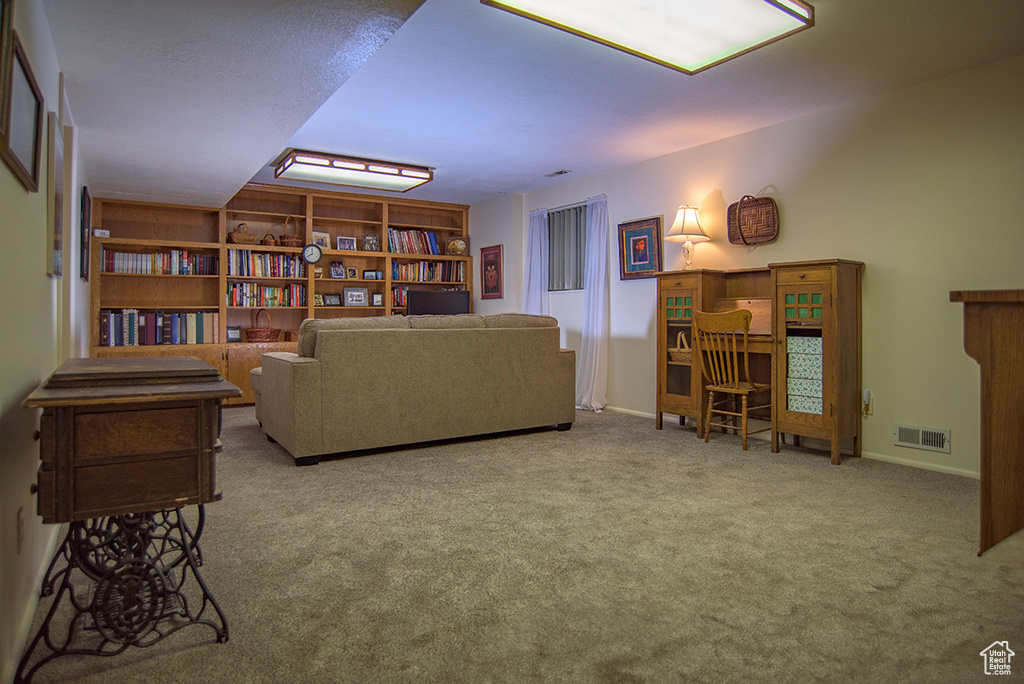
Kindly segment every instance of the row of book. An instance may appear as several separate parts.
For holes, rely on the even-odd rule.
[[[227,287],[227,305],[232,306],[268,308],[273,307],[299,307],[307,305],[305,285],[295,284],[283,286],[271,286],[245,282],[240,283],[228,282]]]
[[[418,230],[401,230],[389,229],[388,233],[389,251],[395,253],[441,255],[442,251],[434,233]]]
[[[173,249],[167,252],[141,253],[114,251],[103,247],[102,252],[102,272],[123,274],[194,275],[218,275],[217,256],[210,254],[190,252],[186,250]]]
[[[123,309],[119,310],[100,310],[100,346],[130,346],[196,344],[213,344],[220,342],[219,327],[219,313],[206,311],[186,312],[140,311],[136,309]]]
[[[305,266],[301,257],[294,255],[263,253],[242,249],[229,249],[227,259],[227,274],[231,276],[254,277],[293,277],[298,278],[305,277]]]
[[[392,280],[427,282],[464,282],[465,272],[465,262],[444,261],[440,262],[392,263]]]

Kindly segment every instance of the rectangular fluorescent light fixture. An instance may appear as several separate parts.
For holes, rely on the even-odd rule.
[[[324,153],[292,149],[276,164],[275,178],[328,183],[353,187],[404,192],[433,180],[433,171],[427,167],[340,156]]]
[[[799,0],[480,0],[485,4],[546,24],[688,74],[693,74],[815,25],[813,6]]]

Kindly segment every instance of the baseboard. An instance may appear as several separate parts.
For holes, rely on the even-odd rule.
[[[861,457],[864,458],[940,472],[979,480],[980,476],[979,472],[936,464],[931,462],[916,459],[904,458],[873,452],[862,451]],[[656,415],[640,411],[610,406],[606,406],[604,410],[611,411],[646,418],[655,419]],[[830,449],[827,441],[804,437],[801,443],[814,449],[823,445],[826,452]],[[749,439],[771,439],[767,432],[751,435]],[[849,452],[841,451],[844,456],[850,456]]]
[[[51,528],[50,535],[42,561],[36,572],[36,577],[32,585],[34,589],[27,598],[14,636],[15,644],[19,644],[16,657],[9,663],[4,663],[4,670],[1,676],[4,682],[13,681],[22,657],[32,635],[31,631],[40,598],[40,590],[59,543],[67,531],[67,524],[47,525]]]

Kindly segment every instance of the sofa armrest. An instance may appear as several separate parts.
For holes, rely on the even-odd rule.
[[[261,356],[262,365],[256,385],[256,413],[262,424],[264,432],[288,450],[296,459],[322,453],[321,364],[319,360],[285,352],[268,352]]]

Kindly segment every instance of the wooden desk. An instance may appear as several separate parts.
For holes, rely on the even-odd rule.
[[[199,574],[199,542],[205,518],[204,504],[221,498],[215,486],[215,449],[221,400],[239,395],[241,390],[223,379],[214,368],[194,357],[98,358],[69,360],[23,402],[24,407],[43,407],[40,432],[41,465],[37,477],[38,511],[46,523],[72,523],[44,578],[42,596],[55,595],[47,615],[20,662],[14,681],[28,681],[40,667],[57,657],[75,654],[114,655],[132,646],[147,647],[189,624],[204,624],[214,629],[220,643],[228,640],[227,621]],[[53,621],[61,605],[74,616]],[[198,503],[198,511],[190,520],[183,507]]]
[[[217,500],[214,451],[221,400],[240,395],[240,390],[207,364],[194,357],[94,358],[69,360],[23,402],[24,407],[43,407],[40,431],[41,464],[38,475],[38,514],[49,524],[205,503]]]
[[[840,442],[849,440],[853,456],[860,456],[861,322],[860,280],[864,264],[845,260],[772,263],[762,269],[673,271],[658,273],[658,390],[656,428],[663,429],[663,413],[678,414],[681,423],[693,418],[700,437],[706,398],[698,360],[688,357],[672,358],[680,335],[689,345],[692,341],[692,310],[712,311],[748,308],[753,312],[752,331],[749,341],[752,377],[772,384],[773,421],[778,432],[830,441],[832,463],[840,464]]]
[[[1001,290],[997,291],[950,291],[950,301],[964,304],[964,350],[980,364],[981,382],[980,509],[980,542],[979,555],[1024,527],[1024,459],[1020,452],[1024,431],[1021,411],[1024,406],[1024,361],[1018,343],[1024,338],[1024,290]]]

